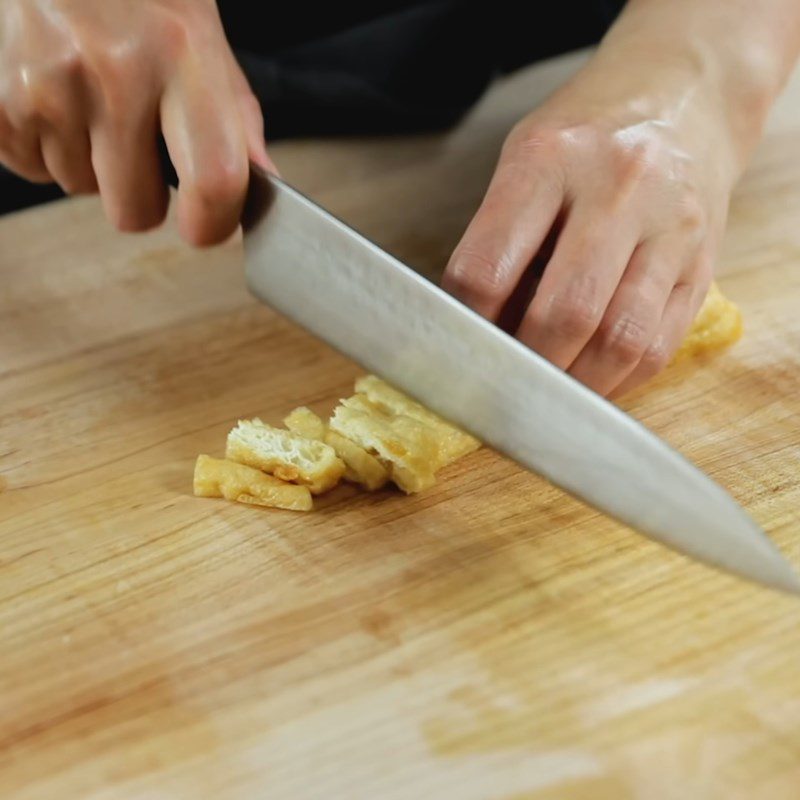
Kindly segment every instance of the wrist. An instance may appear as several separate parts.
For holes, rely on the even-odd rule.
[[[598,69],[628,74],[629,93],[639,92],[652,114],[684,103],[688,112],[707,116],[712,125],[707,135],[723,135],[739,170],[743,169],[758,140],[770,109],[790,73],[800,47],[800,9],[794,0],[766,0],[758,10],[745,0],[731,0],[726,4],[705,0],[629,0],[626,9],[599,47],[593,62]]]

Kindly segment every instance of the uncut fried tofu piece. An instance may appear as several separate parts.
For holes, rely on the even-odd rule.
[[[437,461],[434,470],[447,465],[461,457],[480,448],[481,444],[479,440],[446,421],[428,409],[374,375],[368,375],[357,379],[355,386],[356,392],[363,395],[374,405],[383,411],[393,415],[403,415],[418,420],[431,428],[438,442],[439,450]]]
[[[329,445],[286,430],[271,427],[257,419],[241,421],[228,435],[226,458],[262,470],[280,479],[308,486],[312,494],[319,494],[329,490],[337,484],[345,471],[345,465]]]
[[[428,488],[435,482],[434,471],[437,465],[439,446],[436,436],[428,425],[406,415],[392,415],[373,404],[363,395],[356,395],[340,402],[330,421],[330,429],[353,442],[368,452],[375,453],[388,469],[391,479],[406,493],[415,493]]]
[[[735,304],[724,296],[716,283],[712,283],[708,293],[696,317],[673,359],[672,363],[683,361],[694,356],[721,349],[734,343],[741,337],[743,328],[741,312]]]
[[[222,497],[229,500],[252,505],[302,511],[312,510],[313,505],[312,497],[308,487],[284,482],[257,469],[228,460],[217,459],[207,455],[199,455],[196,462],[194,474],[194,495],[204,497]]]
[[[346,469],[344,475],[345,479],[361,485],[368,490],[374,491],[383,487],[389,481],[389,473],[379,460],[358,445],[341,435],[329,429],[323,420],[306,407],[301,407],[292,411],[283,422],[289,430],[307,437],[324,441],[333,448],[339,458],[345,463]]]

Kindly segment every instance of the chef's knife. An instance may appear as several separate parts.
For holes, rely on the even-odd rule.
[[[247,282],[255,296],[359,363],[504,454],[582,500],[653,539],[694,558],[780,590],[800,593],[799,579],[768,538],[721,487],[632,418],[475,313],[280,180],[253,167],[244,220]]]

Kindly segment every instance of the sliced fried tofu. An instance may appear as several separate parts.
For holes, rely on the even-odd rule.
[[[308,487],[285,482],[254,468],[228,460],[214,458],[207,455],[199,455],[196,462],[194,474],[194,495],[204,497],[220,497],[237,502],[260,506],[303,511],[311,510],[313,506],[312,497]]]
[[[355,386],[356,392],[363,395],[376,407],[391,415],[403,415],[419,421],[429,426],[438,442],[439,451],[434,470],[447,465],[459,458],[480,448],[481,444],[479,440],[446,421],[428,409],[374,375],[368,375],[357,379]]]
[[[356,444],[338,433],[331,431],[319,416],[306,407],[299,407],[291,412],[283,422],[289,430],[307,437],[324,441],[333,448],[337,455],[345,464],[346,468],[344,478],[351,482],[359,484],[368,490],[374,491],[383,487],[389,481],[389,472],[378,459]]]
[[[287,430],[274,428],[257,419],[243,420],[228,434],[226,458],[264,471],[280,479],[308,486],[312,494],[321,494],[336,485],[345,472],[345,465],[329,445]]]
[[[673,364],[698,355],[721,349],[734,343],[741,337],[743,329],[742,316],[738,307],[724,296],[716,283],[712,283],[708,293],[696,317],[673,359]]]
[[[438,462],[439,444],[434,433],[428,425],[403,414],[393,415],[379,408],[362,395],[356,395],[341,402],[335,410],[330,422],[330,429],[355,443],[369,453],[374,453],[388,469],[391,478],[405,493],[415,493],[428,488],[435,482],[434,471]]]
[[[390,480],[389,470],[372,454],[351,440],[332,430],[328,430],[325,435],[325,442],[330,445],[344,462],[346,466],[345,478],[350,481],[359,484],[369,491],[375,491],[383,487]]]

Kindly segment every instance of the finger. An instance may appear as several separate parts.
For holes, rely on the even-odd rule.
[[[637,247],[596,332],[569,368],[570,375],[604,396],[634,370],[656,335],[669,297],[680,275],[681,262],[674,244],[665,237],[645,241]]]
[[[0,147],[3,159],[10,169],[29,181],[37,183],[49,183],[53,180],[44,161],[40,141],[43,124],[54,114],[58,114],[63,107],[62,97],[65,93],[61,83],[43,79],[40,73],[33,69],[12,69],[8,77],[0,85]]]
[[[616,387],[610,393],[611,398],[617,398],[649,380],[662,371],[669,363],[677,350],[702,304],[709,284],[679,283],[674,288],[667,302],[656,334],[634,370]]]
[[[563,202],[563,187],[557,172],[535,161],[503,154],[483,200],[447,265],[442,282],[443,288],[485,317],[496,320],[511,294],[545,240],[555,221]]]
[[[639,228],[625,215],[608,216],[593,203],[581,206],[577,204],[569,213],[551,259],[545,269],[535,295],[523,318],[516,337],[564,370],[572,363],[596,331],[626,269],[639,238]]]
[[[277,169],[267,150],[263,132],[264,124],[260,105],[254,94],[239,95],[238,102],[239,112],[243,123],[246,139],[248,156],[250,160],[267,171],[277,175]]]
[[[77,73],[69,72],[63,75],[53,77],[39,88],[39,127],[42,159],[49,173],[67,194],[91,193],[97,190],[97,183],[91,161],[91,148],[87,122],[88,103],[84,86]]]
[[[191,244],[202,246],[218,243],[226,239],[238,226],[249,174],[247,141],[239,114],[235,95],[231,88],[225,65],[202,65],[187,57],[166,91],[161,103],[162,130],[167,147],[178,176],[178,221],[182,236]]]
[[[52,179],[42,157],[41,148],[38,135],[33,128],[20,129],[13,124],[5,109],[0,104],[0,162],[17,175],[31,182],[38,183],[51,183]]]
[[[67,194],[85,194],[97,192],[98,186],[91,160],[91,149],[88,130],[76,128],[66,134],[51,129],[43,132],[41,142],[42,157],[49,173]]]
[[[31,183],[44,184],[52,183],[53,179],[43,161],[39,141],[27,142],[23,148],[18,144],[13,147],[3,148],[0,152],[0,160],[8,169]]]
[[[278,171],[267,150],[264,134],[264,119],[260,103],[253,93],[247,79],[232,53],[231,55],[230,78],[232,86],[237,98],[237,102],[245,133],[249,159],[264,169],[278,176]]]
[[[129,108],[123,109],[106,106],[90,131],[91,161],[107,217],[119,230],[129,232],[148,230],[160,224],[165,217],[168,204],[168,195],[158,155],[157,120],[156,110],[143,103],[139,105],[132,103]]]

